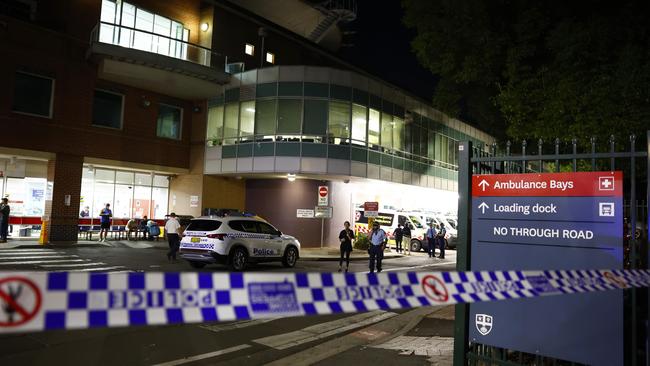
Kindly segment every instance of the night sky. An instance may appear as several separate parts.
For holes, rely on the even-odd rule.
[[[357,32],[353,34],[344,36],[343,43],[352,44],[354,47],[342,47],[339,55],[348,61],[389,82],[427,101],[431,100],[436,82],[436,78],[428,71],[422,68],[411,50],[410,43],[414,36],[414,32],[406,28],[402,22],[403,12],[400,1],[394,0],[377,2],[366,0],[358,1],[358,13],[355,21],[343,26],[344,30]]]

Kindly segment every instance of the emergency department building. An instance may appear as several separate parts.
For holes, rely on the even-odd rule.
[[[343,221],[354,221],[354,208],[366,201],[379,201],[381,206],[399,209],[455,209],[458,141],[471,140],[480,148],[492,143],[493,138],[466,123],[447,117],[423,101],[334,56],[343,36],[338,24],[355,19],[355,1],[250,1],[67,0],[59,1],[3,0],[0,4],[0,38],[5,56],[0,60],[0,192],[12,205],[12,237],[37,236],[43,218],[49,221],[50,241],[77,241],[81,212],[87,207],[92,219],[107,202],[112,205],[116,226],[129,217],[163,219],[168,212],[197,216],[206,208],[233,208],[257,213],[288,234],[296,235],[306,247],[320,245],[322,226],[325,244],[334,244]],[[324,224],[318,219],[297,218],[297,210],[315,208],[318,186],[329,186],[329,205],[333,207],[333,217]]]

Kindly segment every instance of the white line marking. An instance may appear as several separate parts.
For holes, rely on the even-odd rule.
[[[46,264],[38,266],[44,268],[57,267],[86,267],[91,266],[106,265],[106,263],[100,262],[90,262],[86,263],[68,264],[54,264],[52,265]]]
[[[62,259],[60,260],[53,260],[47,261],[49,260],[28,261],[3,262],[0,262],[0,265],[9,265],[32,264],[51,263],[55,263],[76,262],[85,262],[89,260],[81,259]]]
[[[174,366],[184,364],[201,360],[218,356],[252,347],[246,343],[241,345],[232,347],[217,351],[201,354],[171,361],[154,365],[152,366]]]
[[[260,344],[280,350],[289,348],[328,337],[351,330],[372,324],[377,323],[397,315],[396,313],[380,311],[379,310],[347,317],[333,321],[319,324],[288,333],[256,339],[252,341]]]
[[[27,249],[15,250],[6,250],[0,249],[0,255],[24,254],[47,253],[60,253],[60,252],[50,249],[35,249],[31,250]]]
[[[235,329],[239,329],[266,323],[275,320],[277,320],[273,318],[269,319],[265,319],[251,320],[239,321],[232,323],[227,324],[205,325],[199,326],[204,329],[209,330],[216,333],[216,332],[227,331]]]
[[[432,267],[454,264],[454,262],[442,262],[438,263],[424,265],[407,267],[392,268],[388,269],[383,269],[382,272],[397,271],[406,271],[414,269]]]
[[[79,272],[102,271],[109,271],[115,269],[123,269],[127,267],[121,266],[112,266],[110,267],[91,268],[77,269],[71,270],[68,272]]]
[[[53,252],[39,252],[19,253],[0,253],[0,258],[1,258],[5,257],[10,259],[15,256],[25,256],[27,255],[32,256],[39,255],[37,256],[47,257],[53,255],[63,255],[66,253],[55,252],[51,251]]]
[[[9,260],[14,260],[37,259],[41,259],[62,258],[79,258],[79,256],[75,255],[52,255],[44,256],[38,255],[40,256],[32,256],[14,257],[0,258],[0,261]]]

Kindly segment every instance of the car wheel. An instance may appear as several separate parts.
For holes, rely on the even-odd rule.
[[[419,252],[422,246],[421,245],[420,241],[416,240],[412,240],[410,244],[411,246],[411,251],[414,252]]]
[[[235,271],[242,271],[246,268],[247,262],[247,258],[248,256],[246,251],[244,248],[238,247],[233,250],[230,256],[230,264],[231,268]]]
[[[285,252],[282,261],[283,266],[289,268],[293,268],[295,265],[297,261],[298,257],[298,252],[296,248],[294,247],[288,247]]]
[[[198,269],[202,268],[206,266],[206,263],[194,261],[189,261],[190,266],[194,268]]]

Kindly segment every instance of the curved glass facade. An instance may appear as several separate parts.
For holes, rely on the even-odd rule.
[[[349,72],[322,68],[281,66],[251,71],[237,75],[238,82],[227,86],[223,96],[210,102],[206,141],[208,148],[221,146],[221,159],[257,157],[286,156],[338,159],[364,163],[448,179],[456,180],[458,141],[471,139],[478,146],[485,146],[486,141],[479,138],[483,133],[461,122],[448,119],[444,115],[396,90]],[[457,128],[450,126],[450,120]]]

